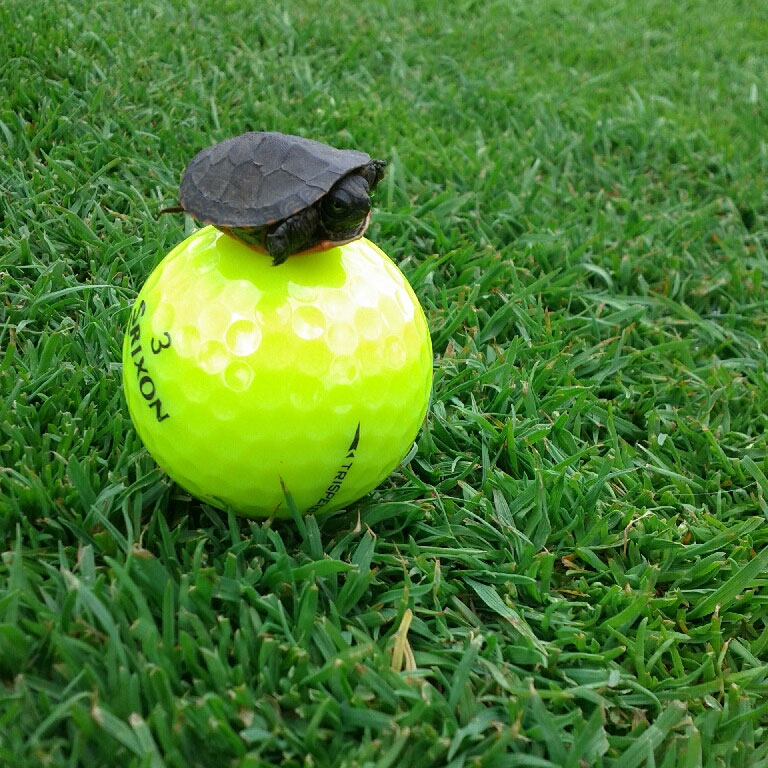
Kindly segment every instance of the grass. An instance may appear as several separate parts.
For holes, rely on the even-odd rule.
[[[768,12],[758,3],[577,0],[381,4],[201,2],[6,2],[0,8],[0,530],[0,765],[26,766],[286,766],[396,767],[768,766],[768,442],[767,255]],[[294,524],[244,520],[200,504],[169,482],[144,451],[130,424],[120,389],[120,345],[132,300],[152,268],[194,225],[154,213],[174,201],[181,170],[197,148],[259,127],[303,134],[390,160],[369,235],[400,263],[426,309],[435,349],[434,401],[411,462],[347,512]]]

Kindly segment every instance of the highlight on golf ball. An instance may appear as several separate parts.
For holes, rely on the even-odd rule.
[[[321,513],[343,508],[378,486],[407,454],[425,417],[432,383],[432,352],[426,319],[417,299],[399,268],[375,245],[364,238],[323,251],[295,256],[274,268],[269,257],[209,225],[174,248],[149,276],[132,309],[123,346],[123,384],[129,411],[138,434],[157,463],[182,487],[207,503],[251,517],[289,517],[288,494],[300,513]]]

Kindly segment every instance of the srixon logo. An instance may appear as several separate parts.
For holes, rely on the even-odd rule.
[[[345,478],[351,469],[353,465],[360,438],[360,424],[358,423],[355,434],[344,459],[331,482],[326,489],[322,497],[311,507],[307,510],[307,514],[311,514],[320,510],[331,502],[338,493],[342,486]]]
[[[160,340],[153,337],[150,341],[148,351],[143,347],[141,336],[141,319],[146,313],[146,303],[142,300],[139,305],[135,307],[131,315],[128,335],[131,349],[130,353],[134,368],[139,391],[147,406],[153,413],[157,422],[161,422],[170,417],[164,406],[158,393],[156,385],[147,366],[147,352],[156,355],[171,346],[171,337],[167,331]]]

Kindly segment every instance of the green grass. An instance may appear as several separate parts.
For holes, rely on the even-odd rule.
[[[12,766],[438,767],[768,766],[768,213],[768,12],[761,3],[573,0],[340,4],[336,2],[30,2],[5,0],[0,15],[0,764]],[[434,401],[412,461],[346,513],[295,523],[247,521],[189,499],[156,468],[132,430],[120,389],[120,345],[132,300],[152,268],[194,225],[154,213],[174,201],[181,170],[196,150],[216,140],[261,127],[306,135],[390,160],[369,235],[399,262],[426,309],[435,349]]]

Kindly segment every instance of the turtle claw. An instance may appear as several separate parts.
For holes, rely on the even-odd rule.
[[[292,251],[286,237],[284,232],[274,232],[267,235],[265,245],[268,252],[272,259],[272,266],[278,266],[285,262]]]

